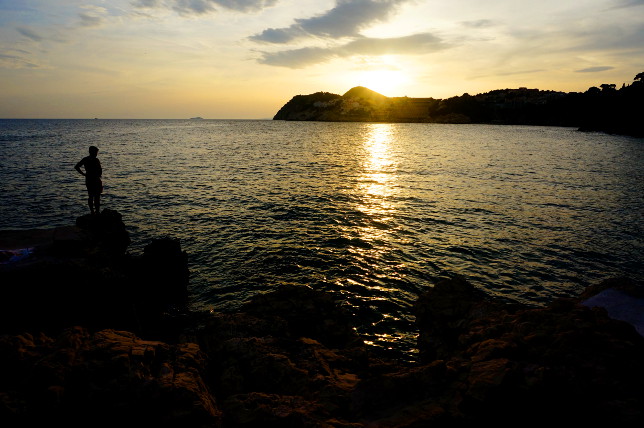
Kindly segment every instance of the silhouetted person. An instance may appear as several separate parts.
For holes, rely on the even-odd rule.
[[[99,149],[94,146],[89,146],[89,156],[85,157],[75,165],[75,169],[82,175],[85,176],[85,179],[88,192],[88,204],[92,215],[93,214],[100,214],[100,198],[103,188],[101,179],[102,175],[102,168],[99,160],[97,156]],[[84,171],[80,168],[84,166]]]

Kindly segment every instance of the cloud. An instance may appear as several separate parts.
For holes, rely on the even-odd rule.
[[[80,24],[78,24],[82,27],[96,27],[101,25],[105,22],[104,17],[107,13],[107,11],[105,8],[96,6],[84,6],[85,12],[79,12]]]
[[[219,7],[225,9],[242,12],[255,12],[272,6],[276,4],[278,0],[132,0],[131,4],[135,7],[139,8],[156,9],[154,8],[165,9],[171,9],[182,15],[200,15],[213,12]]]
[[[32,40],[37,42],[41,41],[45,38],[37,32],[30,28],[23,26],[18,26],[20,27],[16,27],[16,29],[19,33],[28,38]]]
[[[301,68],[311,65],[328,61],[332,59],[360,55],[368,56],[389,55],[420,55],[445,49],[449,46],[435,35],[428,33],[421,33],[416,35],[394,38],[369,38],[363,37],[352,41],[340,46],[329,48],[311,47],[275,52],[263,52],[259,62],[263,64],[292,68]]]
[[[34,42],[43,43],[49,42],[64,43],[68,41],[67,33],[70,29],[64,28],[59,29],[55,28],[42,28],[37,31],[30,26],[17,26],[15,28],[17,32]]]
[[[308,65],[325,62],[337,56],[331,49],[315,47],[307,47],[298,49],[277,52],[269,53],[264,52],[258,62],[263,64],[291,68],[302,68]]]
[[[415,54],[422,54],[443,49],[447,46],[435,35],[428,33],[420,33],[418,34],[395,38],[361,38],[353,41],[343,46],[340,50],[348,55],[345,56],[357,54],[364,55],[375,55],[398,54],[404,55]]]
[[[639,6],[644,5],[644,0],[616,0],[615,3],[614,8],[623,8]]]
[[[357,36],[360,30],[378,21],[385,21],[404,3],[409,0],[338,0],[335,7],[323,14],[305,19],[295,19],[295,23],[285,28],[270,28],[249,38],[253,41],[271,43],[287,43],[299,38],[308,37],[340,38],[350,36]]]
[[[590,67],[582,69],[576,70],[575,71],[575,72],[580,73],[589,73],[600,72],[614,69],[616,67],[608,66],[598,66],[594,67]]]
[[[539,73],[545,71],[545,69],[531,69],[527,70],[519,70],[508,72],[503,72],[497,73],[498,76],[502,76],[523,75],[528,74]]]
[[[573,48],[591,51],[630,52],[634,55],[644,53],[644,24],[630,25],[619,24],[621,25],[609,25],[595,28],[592,32],[587,32],[577,33],[581,42]]]
[[[14,50],[17,54],[4,53],[0,53],[0,68],[9,69],[32,69],[41,68],[41,66],[25,58],[25,54],[29,54],[27,52],[19,50]]]
[[[85,27],[91,27],[100,26],[103,22],[103,18],[98,16],[94,16],[86,13],[80,13],[79,15],[81,22],[80,21],[80,26]]]
[[[497,25],[494,21],[486,19],[480,19],[482,20],[468,21],[464,21],[460,24],[468,28],[486,28],[493,27]]]

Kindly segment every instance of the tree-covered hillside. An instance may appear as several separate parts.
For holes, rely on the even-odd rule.
[[[644,137],[644,73],[638,73],[631,84],[623,84],[619,90],[615,84],[602,84],[598,87],[592,87],[584,92],[562,92],[525,88],[496,90],[475,95],[464,94],[445,99],[396,97],[387,97],[363,87],[353,88],[342,96],[326,92],[295,96],[279,110],[273,119],[278,120],[340,121],[409,122],[444,123],[479,123],[563,126],[577,127],[583,130],[604,132]]]

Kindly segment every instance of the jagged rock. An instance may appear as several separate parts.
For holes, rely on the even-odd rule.
[[[217,385],[216,392],[222,401],[226,421],[234,426],[255,426],[274,423],[278,426],[344,426],[340,421],[329,422],[335,415],[349,413],[350,394],[358,379],[358,374],[366,368],[368,360],[364,345],[346,323],[346,315],[334,304],[329,295],[300,287],[285,287],[278,291],[255,297],[236,314],[215,314],[201,329],[197,335],[200,345],[210,357],[210,384]],[[325,346],[322,342],[332,344],[334,349]]]
[[[420,334],[419,347],[426,347],[425,355],[441,354],[457,370],[460,384],[450,395],[459,399],[452,403],[452,417],[465,421],[509,422],[521,418],[544,423],[551,420],[581,423],[606,423],[633,424],[644,419],[644,394],[639,386],[644,378],[644,368],[641,364],[644,353],[644,340],[630,324],[610,318],[603,308],[590,308],[581,304],[580,299],[559,299],[544,308],[520,308],[472,299],[476,292],[466,290],[473,287],[461,279],[454,279],[436,286],[446,291],[457,291],[453,294],[434,289],[421,298]],[[433,338],[427,338],[426,328],[432,333]]]
[[[484,293],[472,286],[461,276],[441,281],[434,287],[419,297],[415,305],[416,321],[419,328],[419,335],[418,342],[421,360],[428,362],[437,359],[449,358],[459,348],[459,336],[466,332],[472,319],[488,315],[490,311],[507,311],[510,307],[494,303],[487,299]]]
[[[643,366],[644,340],[629,323],[609,318],[604,308],[584,306],[579,299],[562,299],[542,308],[512,307],[489,300],[461,277],[439,283],[418,301],[419,327],[431,329],[431,340],[420,340],[419,346],[427,346],[424,360],[410,366],[377,359],[346,332],[336,335],[328,331],[345,325],[344,316],[326,293],[288,287],[256,298],[237,313],[209,315],[192,334],[194,341],[175,345],[139,339],[131,333],[109,330],[92,333],[77,327],[56,338],[26,334],[3,337],[0,341],[0,417],[11,422],[34,421],[42,415],[51,415],[51,419],[80,416],[100,425],[92,416],[115,406],[113,424],[127,413],[127,420],[171,426],[176,422],[189,426],[220,423],[225,427],[286,426],[300,427],[417,426],[447,427],[486,423],[508,426],[519,421],[542,424],[555,420],[568,423],[612,423],[632,427],[644,421]],[[427,358],[432,354],[441,354],[440,360]]]
[[[220,425],[221,413],[202,378],[206,359],[195,343],[173,345],[143,340],[128,332],[105,330],[91,334],[85,329],[75,326],[54,339],[43,335],[35,337],[28,334],[0,338],[0,416],[5,427],[48,425],[112,427],[117,426],[210,427]]]
[[[459,277],[440,282],[419,297],[416,307],[420,361],[406,364],[371,354],[353,328],[351,319],[329,294],[302,287],[285,286],[252,299],[234,313],[192,314],[179,323],[164,316],[169,303],[184,298],[188,281],[187,259],[177,240],[166,238],[153,241],[139,258],[115,252],[124,244],[95,245],[110,241],[98,222],[83,226],[92,236],[83,258],[73,252],[57,258],[40,256],[0,269],[3,287],[0,310],[0,425],[12,427],[51,424],[94,426],[136,425],[195,427],[215,426],[230,427],[284,426],[293,427],[446,427],[487,424],[501,425],[563,423],[638,426],[644,422],[644,340],[633,324],[616,318],[593,298],[612,289],[638,300],[644,296],[641,286],[622,278],[591,287],[576,299],[560,299],[539,308],[497,302]],[[110,225],[118,224],[120,216],[113,215]]]
[[[133,331],[139,334],[160,334],[169,326],[162,324],[168,306],[174,305],[181,307],[185,304],[189,274],[186,254],[182,251],[179,242],[170,238],[155,239],[146,247],[144,256],[133,256],[125,252],[130,240],[120,213],[106,208],[100,215],[87,215],[78,218],[74,227],[0,234],[4,242],[19,248],[27,244],[34,245],[30,254],[16,261],[8,261],[0,266],[0,283],[4,284],[0,292],[0,333],[43,332],[55,335],[63,328],[79,324],[92,329],[116,328]]]
[[[283,331],[288,332],[296,337],[303,336],[315,339],[330,347],[336,347],[345,348],[362,344],[352,325],[350,315],[338,305],[330,294],[317,292],[309,288],[301,286],[284,286],[271,293],[257,295],[242,307],[241,311],[263,319],[280,319],[287,323],[287,328]]]

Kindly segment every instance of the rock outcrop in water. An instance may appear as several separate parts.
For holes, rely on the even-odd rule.
[[[185,255],[176,241],[167,238],[150,245],[141,258],[118,253],[126,241],[118,213],[105,213],[106,219],[81,219],[76,243],[66,242],[66,253],[43,249],[24,260],[0,265],[3,312],[0,345],[0,424],[9,427],[63,424],[69,426],[260,427],[384,427],[425,426],[448,427],[488,423],[498,425],[561,423],[637,426],[644,422],[644,339],[631,324],[609,317],[605,309],[583,304],[604,290],[618,290],[638,302],[644,297],[641,286],[626,279],[608,281],[591,288],[577,299],[560,299],[541,309],[492,301],[461,277],[441,281],[419,298],[416,304],[419,358],[414,364],[374,355],[356,334],[350,318],[329,294],[302,287],[287,287],[254,297],[234,313],[192,314],[179,309],[185,301],[187,274]]]
[[[601,88],[591,87],[585,93],[551,91],[525,88],[496,90],[475,95],[466,94],[445,99],[398,97],[387,97],[363,87],[354,87],[342,96],[325,92],[294,96],[274,115],[274,120],[375,122],[470,123],[563,126],[577,127],[585,131],[596,131],[644,137],[644,123],[641,119],[644,115],[644,72],[635,77],[634,82],[619,89],[613,84],[602,84]]]

